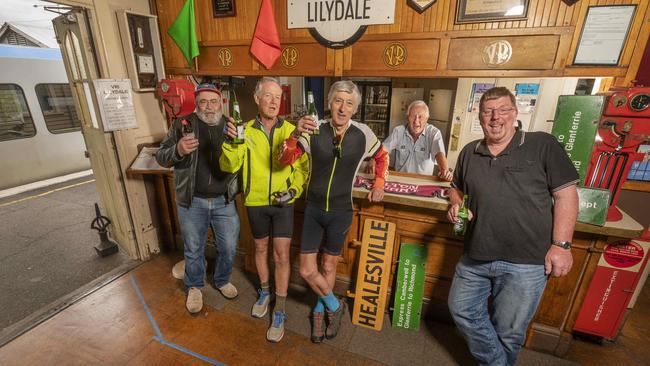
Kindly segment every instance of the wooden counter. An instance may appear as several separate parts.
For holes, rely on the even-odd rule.
[[[452,235],[452,225],[445,219],[449,201],[445,199],[386,194],[382,203],[371,203],[367,201],[368,190],[356,187],[353,191],[354,216],[337,269],[337,281],[335,292],[340,295],[354,290],[361,229],[366,218],[374,218],[395,223],[397,228],[389,284],[393,283],[401,243],[424,243],[428,249],[424,288],[425,306],[428,311],[427,316],[446,320],[450,320],[446,303],[456,264],[463,252],[463,243]],[[566,277],[549,279],[537,313],[529,328],[526,346],[562,356],[567,352],[571,339],[571,331],[603,249],[607,243],[624,238],[632,238],[640,235],[643,227],[624,213],[624,219],[618,222],[609,222],[603,227],[578,223],[573,240],[572,252],[574,259],[573,269]],[[237,257],[244,260],[244,267],[251,272],[256,272],[254,261],[254,245],[246,212],[239,196],[237,204],[241,220],[241,231]],[[295,205],[294,230],[291,248],[292,282],[306,285],[298,273],[300,241],[305,201],[299,200]],[[162,211],[170,216],[166,221],[171,225],[166,230],[179,247],[182,245],[178,232],[171,177],[168,172],[164,178],[167,209]],[[429,177],[392,173],[388,180],[419,184],[446,184]],[[386,308],[393,306],[391,298]]]
[[[386,194],[384,202],[377,204],[370,204],[366,199],[369,190],[356,187],[353,192],[355,207],[355,220],[348,236],[349,241],[353,244],[344,251],[338,270],[341,281],[354,279],[355,262],[357,249],[354,244],[361,238],[360,230],[365,219],[371,217],[396,223],[397,229],[390,284],[395,280],[391,277],[396,270],[396,261],[400,243],[422,243],[428,245],[428,255],[426,269],[424,297],[430,308],[429,314],[435,317],[440,316],[431,312],[444,312],[443,318],[448,316],[446,312],[446,302],[456,264],[463,252],[463,243],[452,235],[452,225],[445,219],[449,201],[442,199]],[[580,223],[576,224],[572,252],[575,261],[572,270],[567,276],[549,280],[537,313],[529,328],[526,346],[552,353],[560,356],[565,354],[571,340],[571,331],[597,264],[600,254],[607,243],[622,238],[634,238],[641,234],[643,227],[623,212],[623,220],[616,222],[607,222],[604,227]],[[419,184],[432,184],[433,178],[410,175],[405,176],[393,174],[387,180]],[[445,184],[440,181],[434,184]]]

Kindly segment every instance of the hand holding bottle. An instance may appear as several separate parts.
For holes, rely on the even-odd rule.
[[[235,145],[243,144],[245,141],[244,128],[245,126],[240,114],[239,104],[236,99],[233,102],[233,112],[232,116],[233,124],[235,128],[235,134],[232,138],[232,144],[237,144]]]
[[[199,142],[196,138],[192,127],[190,123],[186,120],[181,120],[181,128],[182,138],[178,141],[177,146],[177,151],[180,156],[185,156],[189,154],[198,148]]]
[[[463,201],[461,204],[456,203],[450,206],[447,215],[448,219],[454,224],[453,229],[455,235],[460,236],[465,235],[469,221],[473,220],[473,214],[469,208],[469,197],[464,194]]]
[[[312,116],[308,115],[306,115],[301,118],[296,124],[296,128],[294,132],[294,134],[299,135],[305,132],[309,134],[313,134],[315,129],[317,128],[317,125]]]
[[[229,138],[234,139],[237,135],[237,127],[236,127],[234,119],[232,117],[228,117],[226,122],[226,126],[225,127],[224,132]]]

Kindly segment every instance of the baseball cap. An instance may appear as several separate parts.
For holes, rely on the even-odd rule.
[[[210,83],[202,83],[198,85],[197,86],[195,90],[195,95],[201,92],[205,91],[209,91],[214,92],[220,95],[221,97],[221,94],[219,90],[214,84]]]

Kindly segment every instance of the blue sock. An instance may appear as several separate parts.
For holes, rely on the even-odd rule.
[[[324,304],[330,312],[334,312],[338,310],[339,306],[340,306],[339,301],[331,291],[330,293],[320,298],[324,302]]]
[[[325,306],[321,298],[319,297],[317,300],[317,302],[314,308],[313,307],[313,312],[324,312],[325,308]]]

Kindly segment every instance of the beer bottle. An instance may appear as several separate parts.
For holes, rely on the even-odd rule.
[[[468,195],[464,195],[462,203],[457,214],[457,219],[453,226],[453,231],[456,236],[464,236],[466,232],[468,224]]]
[[[195,136],[193,129],[191,125],[188,120],[183,119],[181,122],[181,128],[182,136],[184,137],[188,136],[192,138],[196,137]]]
[[[311,91],[308,91],[308,110],[307,115],[311,116],[316,124],[316,127],[313,132],[313,135],[318,135],[320,131],[319,130],[320,120],[319,122],[318,114],[317,110],[315,106],[313,94]]]
[[[245,142],[244,131],[244,123],[241,117],[240,112],[239,105],[236,99],[233,103],[233,112],[232,117],[233,117],[237,133],[237,136],[232,139],[232,144],[242,144]]]

